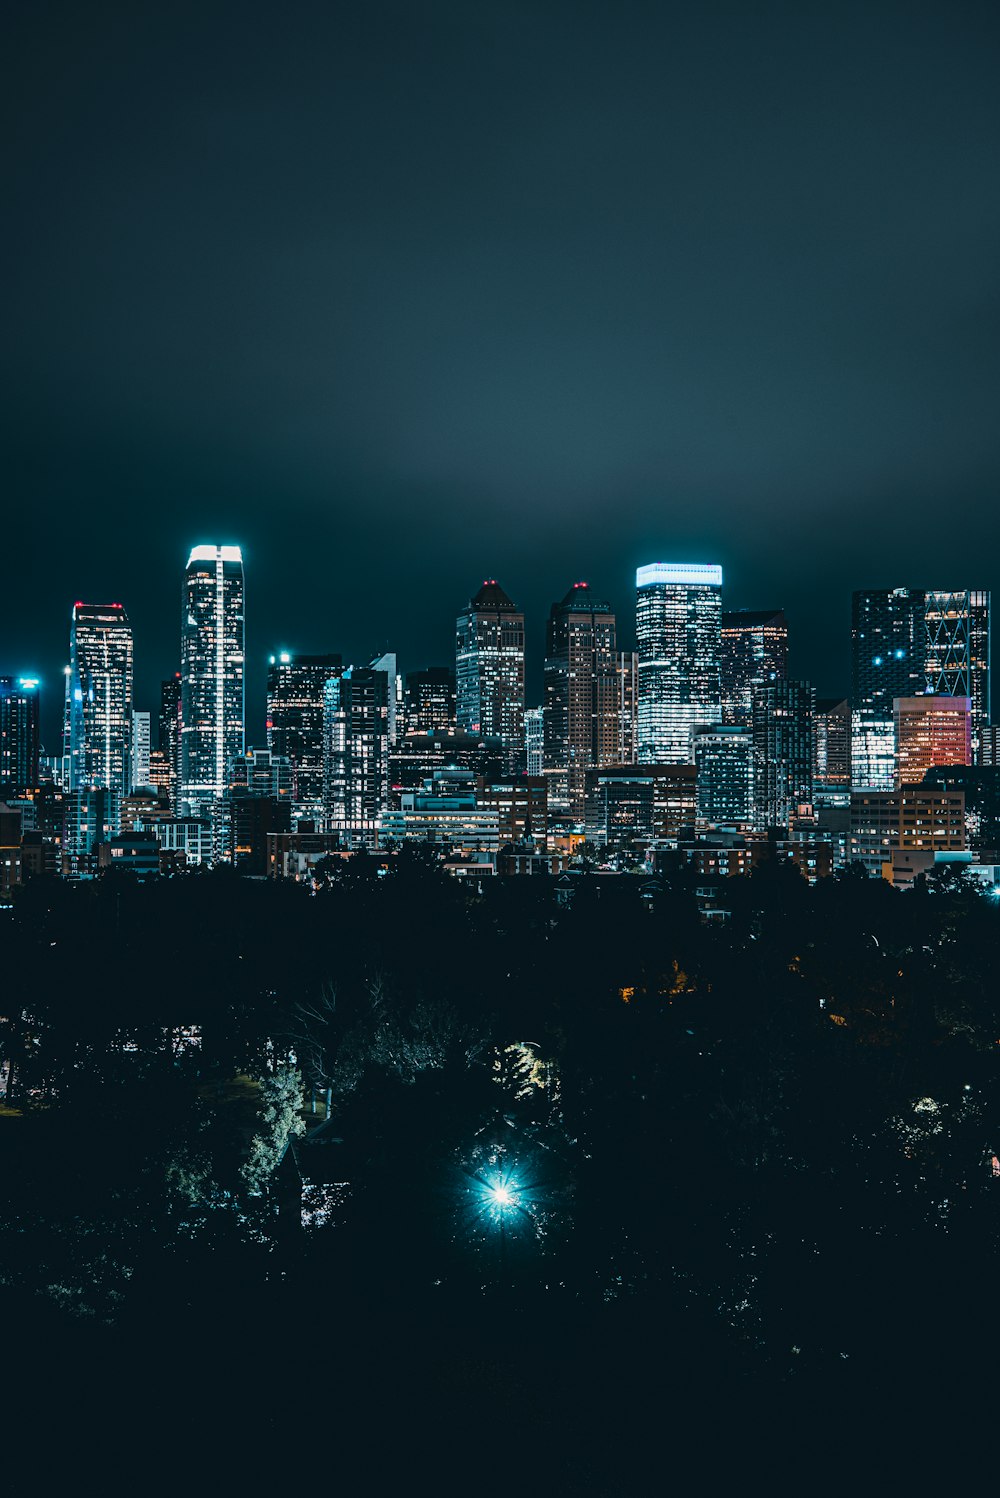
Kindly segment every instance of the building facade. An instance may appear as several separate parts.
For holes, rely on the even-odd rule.
[[[245,750],[245,609],[242,553],[238,546],[195,546],[190,553],[184,575],[181,644],[181,711],[179,800],[193,810],[220,799],[225,789],[228,762]]]
[[[73,607],[70,648],[70,773],[72,790],[105,789],[118,798],[131,790],[131,747],[133,687],[133,635],[122,604],[93,605],[77,602]]]
[[[404,707],[405,733],[434,732],[454,727],[456,722],[456,685],[455,670],[445,666],[433,666],[406,673],[404,689]]]
[[[694,758],[697,775],[697,822],[702,827],[728,826],[750,828],[755,825],[757,780],[756,767],[757,762],[753,734],[750,728],[734,724],[725,724],[698,731],[694,737]]]
[[[616,621],[610,603],[594,598],[588,583],[578,582],[550,609],[545,662],[544,773],[549,783],[549,806],[577,821],[583,820],[586,769],[619,762],[619,684],[617,672]]]
[[[384,670],[352,667],[327,680],[324,690],[324,811],[327,830],[342,832],[346,841],[374,847],[378,823],[389,802],[388,675]]]
[[[504,747],[505,765],[508,771],[518,770],[523,756],[524,722],[524,616],[495,580],[484,583],[456,622],[456,710],[459,729],[469,734],[500,738]]]
[[[131,789],[150,785],[151,723],[151,712],[133,710],[132,717],[131,770]]]
[[[926,592],[925,614],[926,636],[925,689],[927,693],[969,698],[973,763],[981,763],[984,732],[990,721],[990,592],[969,589],[952,592],[936,590]]]
[[[3,676],[0,680],[0,798],[9,794],[20,795],[36,788],[39,782],[40,735],[39,684],[36,678],[18,678]]]
[[[721,616],[721,663],[722,723],[749,727],[752,722],[753,696],[758,687],[785,679],[787,674],[788,628],[783,610],[757,611],[743,609],[723,612]]]
[[[852,788],[891,791],[895,785],[894,699],[913,696],[924,690],[926,651],[926,596],[923,590],[898,588],[885,590],[858,590],[852,596],[851,778]]]
[[[757,759],[756,799],[758,824],[761,828],[788,827],[806,808],[811,812],[813,801],[813,782],[815,689],[809,683],[787,679],[756,688],[753,701],[753,738]]]
[[[318,821],[323,817],[324,799],[324,695],[327,682],[342,672],[342,659],[339,654],[307,655],[282,652],[270,658],[267,676],[267,745],[272,754],[288,759],[292,774],[292,811],[294,818]]]
[[[929,769],[946,766],[970,766],[972,762],[971,717],[972,703],[968,697],[927,695],[894,699],[894,725],[897,786],[922,783]]]
[[[691,764],[693,729],[721,721],[720,643],[722,567],[659,563],[637,568],[638,714],[638,761],[647,764]]]

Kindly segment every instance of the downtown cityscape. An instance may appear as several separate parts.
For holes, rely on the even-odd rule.
[[[525,697],[525,616],[494,578],[482,582],[456,620],[454,661],[401,672],[406,645],[358,665],[333,652],[308,655],[281,649],[268,659],[266,705],[247,705],[244,564],[236,544],[193,546],[183,576],[179,661],[154,708],[133,701],[135,644],[125,604],[74,603],[63,687],[63,736],[57,753],[42,752],[40,682],[13,673],[0,678],[0,775],[3,891],[35,873],[90,879],[109,867],[147,877],[227,864],[244,875],[312,881],[335,860],[362,850],[387,862],[408,842],[428,846],[456,878],[648,871],[686,859],[696,873],[704,916],[726,918],[726,878],[747,873],[765,856],[790,863],[811,882],[854,864],[902,889],[944,866],[1000,892],[1000,758],[990,707],[990,594],[984,590],[895,588],[853,594],[849,696],[829,700],[787,673],[789,626],[783,609],[725,611],[721,566],[654,562],[636,570],[635,650],[622,649],[615,611],[587,582],[575,581],[549,613],[543,671],[544,701],[530,706]]]
[[[0,468],[4,487],[0,643],[0,1413],[3,1495],[341,1492],[366,1498],[641,1498],[882,1490],[914,1498],[991,1484],[1000,1251],[1000,700],[992,685],[1000,494],[1000,10],[982,2],[548,0],[46,4],[5,15]]]

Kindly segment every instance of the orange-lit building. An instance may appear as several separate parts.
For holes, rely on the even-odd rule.
[[[967,697],[936,695],[894,698],[893,706],[897,786],[921,784],[928,770],[941,766],[972,765],[971,720],[971,699]]]

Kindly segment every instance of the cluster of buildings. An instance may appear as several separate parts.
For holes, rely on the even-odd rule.
[[[686,858],[695,866],[706,910],[724,909],[724,880],[766,858],[786,859],[813,880],[854,861],[902,886],[943,859],[966,863],[986,882],[998,882],[998,732],[990,713],[990,598],[983,591],[865,590],[853,594],[851,692],[841,700],[819,698],[810,682],[788,677],[788,625],[782,610],[724,610],[720,566],[656,563],[636,571],[635,650],[621,647],[614,609],[585,582],[575,582],[549,612],[542,703],[525,704],[525,616],[494,578],[485,581],[456,619],[455,661],[399,674],[394,653],[347,665],[339,654],[274,654],[267,675],[266,729],[258,746],[246,737],[244,573],[239,546],[194,546],[184,571],[178,671],[163,682],[157,714],[133,702],[133,634],[122,603],[73,605],[59,753],[42,752],[37,680],[0,676],[0,888],[44,872],[84,878],[114,866],[145,874],[226,862],[251,875],[311,879],[319,864],[363,849],[387,861],[406,843],[430,844],[456,875],[556,873],[582,858],[608,872]]]

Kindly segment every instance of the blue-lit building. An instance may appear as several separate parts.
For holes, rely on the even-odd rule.
[[[692,736],[694,729],[721,721],[721,688],[720,665],[722,568],[718,565],[657,563],[636,569],[636,625],[638,649],[638,761],[645,764],[692,764]]]
[[[2,676],[0,680],[0,796],[23,794],[37,787],[39,778],[40,733],[39,718],[39,683],[35,678]]]
[[[133,634],[122,604],[95,605],[78,602],[73,607],[70,642],[69,705],[71,789],[77,790],[104,789],[119,798],[131,789],[131,750],[133,695]]]
[[[697,824],[706,827],[754,827],[756,811],[757,761],[752,731],[748,726],[719,724],[697,732],[694,737],[694,759],[697,775]]]
[[[891,791],[895,785],[895,754],[893,700],[924,692],[926,681],[926,593],[919,589],[855,590],[852,599],[851,764],[851,781],[853,789]]]
[[[507,771],[519,769],[524,757],[524,616],[495,580],[486,580],[456,621],[456,708],[458,729],[468,734],[501,739]]]

